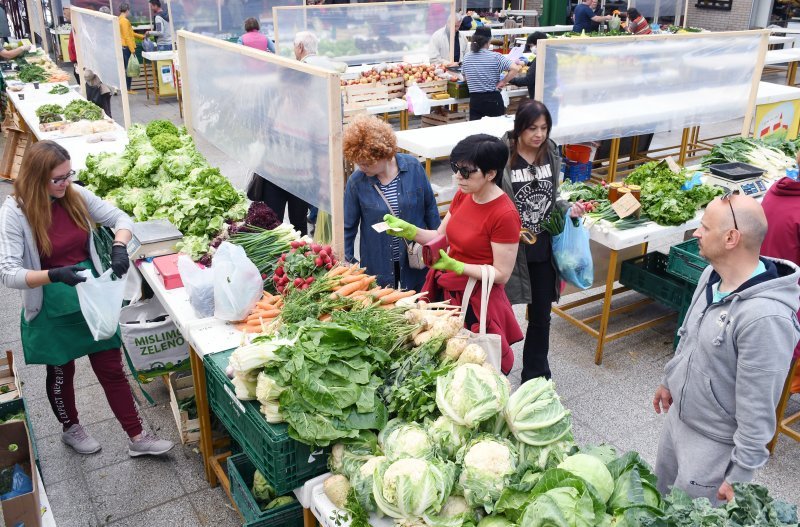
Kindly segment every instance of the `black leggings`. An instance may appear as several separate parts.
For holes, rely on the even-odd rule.
[[[523,350],[523,366],[521,376],[523,383],[533,378],[539,377],[552,378],[548,360],[551,313],[552,303],[555,299],[556,283],[556,273],[552,262],[548,260],[544,262],[528,262],[528,266],[531,286],[532,303],[528,305],[528,325]]]
[[[503,101],[502,96],[499,91],[494,91],[490,92],[483,92],[470,94],[470,108],[469,121],[481,119],[483,117],[495,117],[504,115],[506,110]]]

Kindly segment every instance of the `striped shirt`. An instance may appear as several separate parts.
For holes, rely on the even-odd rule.
[[[390,213],[399,217],[400,210],[398,196],[398,183],[399,177],[395,177],[386,185],[384,185],[379,182],[377,183],[378,187],[386,199],[389,203],[391,207]],[[399,237],[391,236],[392,246],[392,261],[400,261],[400,244],[401,242]]]
[[[634,20],[628,22],[627,28],[629,32],[635,35],[652,34],[652,31],[646,19],[641,15]]]
[[[513,62],[504,55],[485,49],[481,49],[476,53],[470,52],[465,55],[462,62],[462,71],[467,81],[468,87],[470,93],[492,92],[497,91],[497,85],[500,81],[502,72],[510,69]]]

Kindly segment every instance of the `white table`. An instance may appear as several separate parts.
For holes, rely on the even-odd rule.
[[[142,55],[143,59],[155,62],[158,61],[163,61],[174,60],[175,56],[175,52],[170,50],[165,51],[143,52]]]
[[[506,10],[506,15],[509,16],[538,17],[540,13],[536,10]]]
[[[800,87],[791,86],[767,82],[759,82],[756,104],[761,105],[800,99]]]
[[[795,37],[783,36],[776,36],[774,35],[769,37],[768,42],[770,45],[774,45],[792,43],[795,41]],[[790,48],[794,46],[789,46]],[[786,50],[785,46],[784,47]]]
[[[787,75],[787,85],[794,85],[797,69],[797,64],[800,59],[800,48],[784,48],[786,49],[772,50],[766,52],[764,64],[767,65],[784,64],[788,64]]]
[[[492,29],[492,37],[502,36],[525,35],[541,30],[537,27],[527,26],[526,27],[512,28],[504,28]],[[465,36],[470,37],[474,34],[475,30],[464,30],[459,32]]]

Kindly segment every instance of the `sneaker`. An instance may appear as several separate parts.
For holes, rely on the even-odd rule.
[[[86,455],[98,452],[102,447],[80,424],[74,424],[62,433],[62,442],[74,449],[77,453]]]
[[[127,90],[127,93],[130,95],[134,95],[138,94],[138,92],[134,90]]]
[[[158,439],[157,437],[146,432],[142,432],[140,439],[135,441],[128,439],[129,451],[129,456],[134,457],[145,455],[161,455],[167,452],[173,448],[174,443],[170,441],[162,439]]]

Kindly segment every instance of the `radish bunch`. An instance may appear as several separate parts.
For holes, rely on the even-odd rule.
[[[307,289],[315,280],[319,276],[327,272],[337,263],[330,245],[322,245],[301,240],[291,241],[291,248],[289,252],[281,255],[278,260],[278,264],[272,277],[273,282],[278,292],[284,294],[290,286],[296,289]]]

